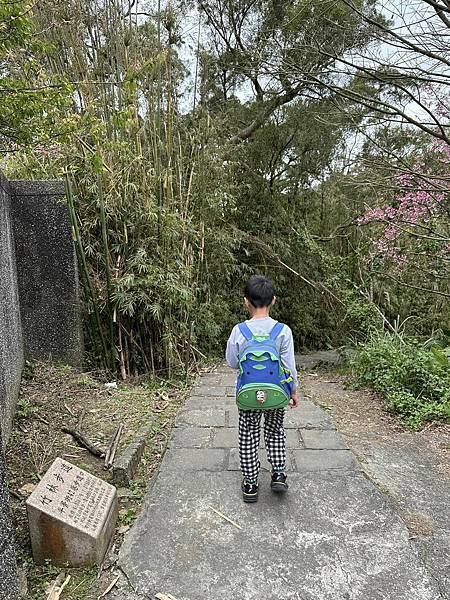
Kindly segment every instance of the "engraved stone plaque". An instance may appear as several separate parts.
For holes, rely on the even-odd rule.
[[[117,516],[117,495],[115,487],[62,459],[57,458],[37,486],[26,502],[34,561],[41,565],[46,559],[57,565],[85,566],[100,563],[103,559],[113,533]]]

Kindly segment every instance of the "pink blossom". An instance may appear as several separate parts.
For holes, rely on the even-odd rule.
[[[449,200],[449,194],[438,189],[448,189],[449,183],[450,145],[440,140],[434,140],[425,154],[415,160],[413,171],[420,172],[420,177],[411,172],[398,171],[393,177],[393,190],[387,197],[384,205],[371,208],[357,218],[357,224],[362,225],[377,224],[378,228],[374,232],[375,236],[372,240],[372,249],[369,253],[368,261],[375,259],[390,263],[391,267],[395,270],[400,270],[407,265],[407,256],[401,251],[399,246],[407,240],[408,231],[414,232],[414,228],[438,219],[446,218],[446,205]],[[450,243],[436,253],[441,255],[450,254]],[[419,245],[421,238],[416,238]]]

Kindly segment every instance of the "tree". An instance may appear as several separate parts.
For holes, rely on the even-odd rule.
[[[417,0],[413,2],[393,2],[386,0],[380,4],[380,11],[391,18],[380,20],[363,10],[359,3],[349,0],[341,0],[346,7],[372,29],[374,44],[356,49],[344,55],[338,54],[333,47],[316,48],[323,58],[333,61],[336,71],[341,73],[342,77],[355,77],[361,84],[355,88],[345,89],[335,82],[324,82],[323,87],[331,93],[336,93],[347,100],[361,104],[377,115],[386,123],[410,125],[448,144],[450,140],[449,130],[450,54],[447,41],[450,27],[450,4],[445,0]],[[376,88],[377,94],[367,94],[363,86],[368,83]]]
[[[374,25],[363,18],[344,2],[334,2],[330,0],[302,0],[297,2],[237,0],[199,0],[199,9],[212,35],[212,40],[207,49],[212,59],[206,67],[215,82],[211,88],[203,83],[203,104],[216,98],[217,94],[221,94],[224,108],[236,96],[246,99],[245,112],[239,111],[239,119],[231,122],[229,142],[236,144],[249,138],[269,120],[279,108],[301,99],[305,104],[320,101],[327,86],[343,84],[335,69],[335,58],[324,53],[321,49],[326,48],[338,56],[344,56],[353,49],[366,46],[373,37]],[[375,9],[374,2],[363,0],[358,5],[374,23],[384,22]]]
[[[151,15],[144,2],[69,0],[43,0],[34,7],[33,57],[40,68],[32,72],[28,87],[59,86],[70,81],[71,96],[65,114],[53,112],[59,128],[70,126],[71,135],[52,136],[45,145],[15,154],[8,162],[11,174],[66,178],[86,308],[86,327],[92,359],[125,376],[187,365],[200,352],[218,352],[231,324],[241,317],[241,286],[247,276],[258,271],[274,278],[279,290],[278,317],[293,324],[298,343],[309,347],[340,344],[348,333],[364,337],[369,325],[399,313],[406,317],[417,298],[428,308],[434,301],[427,292],[417,294],[414,268],[403,270],[400,278],[389,262],[373,256],[374,243],[382,237],[384,224],[371,219],[369,210],[398,205],[402,194],[410,196],[417,191],[402,189],[397,176],[411,174],[414,184],[444,186],[444,166],[420,179],[418,156],[430,145],[425,139],[380,118],[379,103],[400,98],[399,91],[355,70],[340,68],[350,56],[367,53],[380,27],[389,23],[370,1],[350,6],[346,2],[306,1],[291,2],[203,0],[199,9],[210,34],[211,45],[197,30],[196,100],[191,109],[183,98],[189,64],[181,24],[186,17],[184,3],[169,3]],[[447,235],[442,213],[433,223],[434,234]],[[396,240],[413,254],[412,236],[403,233]],[[9,65],[26,66],[26,56],[17,52]],[[355,93],[371,99],[373,103],[356,101]],[[365,213],[370,223],[357,222]],[[430,276],[426,287],[438,282]]]
[[[215,128],[200,117],[196,122],[179,110],[180,89],[185,73],[179,54],[179,10],[169,6],[154,16],[141,15],[138,4],[113,0],[97,3],[80,0],[39,2],[35,9],[34,19],[42,41],[56,50],[41,56],[41,63],[49,80],[68,78],[73,90],[73,101],[66,117],[73,123],[73,134],[53,139],[47,147],[18,155],[9,164],[22,177],[28,172],[45,177],[65,177],[68,183],[70,212],[74,230],[86,310],[86,332],[92,359],[113,371],[119,370],[123,378],[139,373],[162,369],[170,375],[174,367],[187,367],[194,356],[198,356],[196,340],[199,335],[204,349],[219,347],[221,333],[216,317],[231,314],[220,296],[229,286],[229,279],[235,263],[233,234],[220,223],[225,192],[221,185],[222,174],[214,152]],[[217,296],[212,308],[211,295]]]
[[[35,57],[36,51],[42,52],[46,50],[45,46],[39,45],[33,37],[34,27],[32,19],[32,4],[26,0],[13,0],[0,3],[0,152],[11,152],[29,144],[44,143],[53,136],[61,133],[61,122],[56,128],[57,112],[67,104],[69,88],[64,81],[49,81]]]

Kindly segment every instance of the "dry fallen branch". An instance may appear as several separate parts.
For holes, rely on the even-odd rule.
[[[82,410],[79,415],[76,428],[77,430],[81,431],[84,418],[85,414],[85,410]]]
[[[33,414],[33,418],[41,422],[46,425],[49,425],[49,421],[46,419],[42,417],[38,414]]]
[[[174,596],[170,594],[158,593],[154,597],[158,600],[177,600]]]
[[[78,443],[80,445],[86,449],[92,454],[97,457],[102,458],[105,456],[105,452],[100,449],[93,443],[83,434],[81,430],[85,414],[85,410],[82,410],[79,415],[77,423],[76,428],[63,427],[62,431],[72,436]]]
[[[59,600],[60,597],[64,589],[69,582],[71,578],[70,574],[66,577],[64,571],[57,576],[57,577],[53,583],[49,591],[47,596],[47,600]]]
[[[123,429],[123,424],[120,424],[115,431],[111,439],[105,455],[104,468],[108,469],[112,466],[114,459],[118,446]]]
[[[164,412],[164,410],[166,410],[169,405],[169,400],[161,405],[158,405],[153,408],[153,412],[158,413]]]
[[[198,349],[193,345],[191,343],[191,348],[202,357],[205,359],[207,359],[206,355],[204,354]]]
[[[9,494],[20,501],[24,500],[23,499],[23,495],[22,497],[20,494],[13,490],[9,489]]]
[[[75,416],[73,412],[70,408],[66,403],[64,403],[64,407],[66,410],[71,416]]]
[[[69,428],[64,426],[62,429],[63,432],[71,435],[80,445],[88,450],[92,454],[97,457],[102,458],[105,456],[105,452],[96,447],[93,443],[89,440],[77,429]]]
[[[207,508],[209,508],[221,517],[234,526],[239,529],[242,529],[242,527],[238,524],[216,509],[210,506]]]

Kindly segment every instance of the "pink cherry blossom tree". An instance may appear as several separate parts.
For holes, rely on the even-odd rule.
[[[424,268],[428,267],[439,277],[448,271],[450,255],[450,145],[440,140],[434,140],[420,158],[415,159],[408,171],[400,169],[392,176],[392,191],[387,195],[383,204],[376,207],[368,208],[356,221],[359,227],[371,225],[370,237],[371,247],[366,261],[385,269],[385,274],[398,275],[406,268],[420,265]]]

